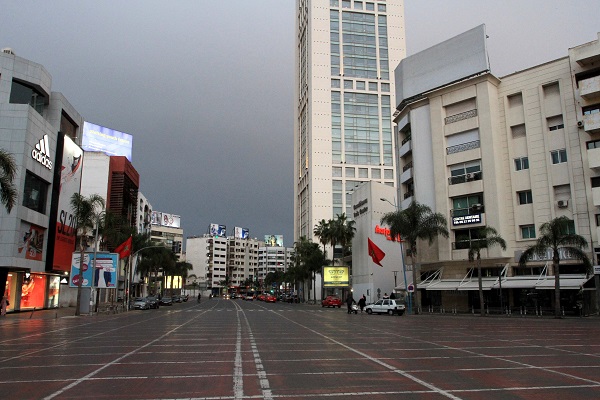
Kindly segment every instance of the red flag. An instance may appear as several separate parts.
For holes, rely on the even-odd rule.
[[[121,244],[115,249],[115,253],[119,253],[120,258],[128,257],[131,253],[132,243],[132,237],[130,236],[126,241]]]
[[[369,254],[374,262],[378,265],[382,267],[381,260],[385,257],[385,253],[378,247],[372,242],[370,238],[368,238],[368,250]]]

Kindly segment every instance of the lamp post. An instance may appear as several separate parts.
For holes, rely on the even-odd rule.
[[[407,313],[410,314],[412,313],[412,301],[411,296],[408,292],[408,285],[406,273],[406,268],[404,258],[403,242],[400,238],[399,244],[400,244],[401,259],[404,282],[405,290],[405,295],[408,300],[408,308]],[[385,198],[380,198],[380,200],[386,202],[395,207],[397,212],[401,211],[400,210],[394,199],[394,204]],[[396,272],[395,272],[394,276],[396,281]],[[392,239],[395,240],[395,238]]]

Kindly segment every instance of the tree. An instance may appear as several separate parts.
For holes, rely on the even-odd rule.
[[[487,248],[498,245],[504,250],[506,250],[506,242],[498,233],[494,228],[488,226],[484,226],[477,229],[476,232],[477,237],[473,240],[470,241],[470,245],[468,253],[468,258],[470,262],[477,261],[478,279],[478,284],[480,307],[480,315],[484,317],[484,302],[482,282],[481,255],[481,251],[483,248]]]
[[[545,259],[548,252],[552,252],[552,263],[555,279],[555,318],[561,318],[560,291],[560,251],[563,250],[569,253],[571,257],[582,261],[589,273],[592,267],[592,263],[583,250],[588,244],[585,238],[577,234],[571,232],[572,220],[565,216],[561,216],[553,219],[541,225],[540,230],[540,235],[535,244],[527,248],[521,255],[518,263],[522,266],[534,258]]]
[[[415,298],[415,313],[419,313],[420,305],[418,287],[418,281],[420,277],[419,268],[415,260],[417,253],[417,240],[427,240],[431,246],[435,238],[440,235],[447,238],[449,235],[446,218],[441,213],[435,213],[426,205],[413,201],[405,210],[399,210],[385,214],[381,219],[381,223],[389,226],[391,237],[395,239],[399,234],[403,241],[407,243],[407,254],[410,256],[413,267],[413,279]]]
[[[163,270],[163,275],[168,274],[175,264],[175,256],[171,249],[157,244],[158,245],[141,250],[142,258],[137,266],[137,270],[140,274],[141,277],[149,277],[149,282],[153,272],[154,274],[154,282],[150,283],[152,291],[157,291],[157,287],[153,287],[158,279],[158,275],[161,269]],[[134,238],[134,249],[135,247],[135,236]]]
[[[13,184],[17,169],[17,166],[14,157],[9,153],[3,149],[0,149],[0,201],[9,214],[15,205],[17,200],[17,192],[16,188]]]
[[[93,229],[100,213],[104,210],[105,203],[103,198],[99,195],[95,194],[85,197],[78,193],[74,193],[71,199],[70,203],[73,213],[73,215],[79,241],[80,258],[79,263],[79,272],[77,286],[78,287],[77,294],[76,308],[75,315],[79,317],[80,313],[81,297],[83,278],[83,264],[85,253],[85,246],[87,242],[88,231]]]
[[[314,227],[313,232],[314,235],[319,238],[319,242],[323,245],[323,251],[326,255],[326,246],[331,240],[331,231],[330,224],[331,220],[329,221],[323,219]]]
[[[313,299],[316,303],[316,274],[321,271],[323,266],[326,262],[326,258],[323,251],[320,248],[318,244],[310,241],[304,236],[302,236],[299,241],[294,243],[295,249],[292,261],[297,269],[294,271],[296,278],[302,281],[306,279],[311,279],[313,288]]]
[[[228,293],[228,290],[231,283],[231,279],[229,275],[226,275],[224,280],[219,281],[219,285],[223,288],[225,289],[225,293]]]
[[[184,261],[177,261],[175,265],[176,276],[181,276],[182,282],[182,286],[185,287],[185,283],[188,277],[188,273],[193,269],[193,265],[191,263]]]

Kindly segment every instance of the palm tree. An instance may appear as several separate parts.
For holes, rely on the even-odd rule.
[[[228,293],[228,290],[231,283],[231,279],[229,275],[226,275],[224,280],[219,281],[219,285],[223,288],[224,288],[226,293]]]
[[[319,242],[323,245],[323,250],[326,255],[326,245],[330,242],[331,230],[330,226],[331,220],[329,221],[323,219],[314,227],[313,232],[314,235],[319,238]]]
[[[188,277],[188,272],[193,269],[193,265],[191,263],[184,261],[177,261],[175,265],[176,276],[181,276],[182,281],[182,285],[185,289],[185,283]]]
[[[480,315],[484,317],[484,302],[482,282],[481,256],[480,254],[482,249],[498,245],[504,250],[506,250],[506,242],[493,227],[484,226],[477,229],[477,238],[470,241],[470,245],[468,253],[468,258],[470,262],[477,261],[479,298],[480,302]]]
[[[569,253],[573,258],[581,260],[589,273],[593,265],[590,260],[583,250],[588,244],[586,238],[574,233],[570,233],[572,222],[567,216],[561,216],[553,219],[541,225],[540,230],[540,235],[535,244],[527,248],[521,255],[518,265],[523,266],[529,261],[536,257],[540,259],[544,259],[549,250],[552,252],[552,264],[555,277],[555,318],[561,318],[560,293],[560,249],[564,250]]]
[[[405,210],[399,210],[385,214],[381,219],[381,223],[389,226],[391,237],[395,238],[399,235],[408,246],[407,253],[410,256],[413,267],[413,281],[415,297],[415,314],[419,313],[420,305],[418,287],[418,280],[420,276],[418,266],[414,259],[417,254],[417,241],[426,239],[431,245],[436,237],[441,235],[447,238],[449,235],[446,218],[441,213],[435,213],[426,205],[413,201]]]
[[[342,246],[342,257],[346,256],[349,251],[351,247],[352,240],[356,232],[355,221],[353,220],[348,221],[345,213],[341,213],[343,214],[337,216],[337,220],[340,227],[339,229],[340,235],[338,239],[339,244]]]
[[[0,201],[9,214],[15,205],[17,200],[17,192],[16,188],[13,184],[17,169],[17,166],[14,157],[9,153],[3,149],[0,149]]]
[[[94,229],[95,224],[97,217],[103,210],[105,205],[104,200],[100,195],[95,194],[85,197],[78,193],[74,193],[71,199],[70,204],[72,209],[79,240],[80,259],[79,262],[79,273],[77,285],[77,298],[75,315],[79,317],[80,313],[81,297],[83,278],[83,264],[85,253],[85,244],[87,243],[88,231]]]

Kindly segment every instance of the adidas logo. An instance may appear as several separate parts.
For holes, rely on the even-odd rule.
[[[44,136],[35,146],[31,153],[31,157],[47,168],[51,170],[53,165],[52,160],[51,162],[50,155],[48,135],[44,135]]]

